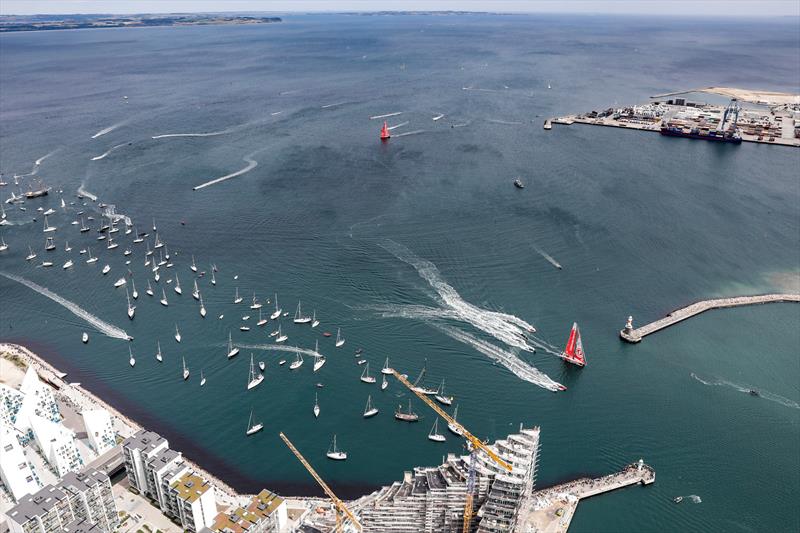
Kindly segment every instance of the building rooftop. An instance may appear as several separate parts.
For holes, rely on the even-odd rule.
[[[161,469],[172,464],[177,459],[181,459],[181,452],[176,451],[168,448],[164,448],[157,453],[147,461],[148,465],[157,470]]]
[[[19,524],[23,524],[33,517],[38,516],[45,513],[55,505],[55,502],[66,498],[66,494],[58,488],[53,486],[48,486],[31,495],[27,495],[21,498],[15,507],[8,511],[7,516],[11,518]]]
[[[272,514],[284,500],[282,498],[266,489],[263,489],[260,493],[254,496],[247,508],[248,511],[265,518]]]
[[[177,497],[182,500],[191,503],[195,501],[212,487],[209,482],[193,472],[190,472],[183,475],[181,478],[171,485],[172,489],[177,492]]]
[[[152,451],[166,442],[166,439],[154,432],[142,429],[140,430],[130,437],[126,438],[123,443],[123,446],[140,450],[143,452],[148,452]]]
[[[62,528],[64,532],[73,533],[105,533],[103,529],[96,524],[86,519],[81,519],[71,522]]]
[[[64,487],[74,487],[81,492],[87,489],[91,489],[98,483],[105,483],[111,481],[105,472],[92,468],[88,468],[82,472],[70,472],[65,475],[59,484]]]

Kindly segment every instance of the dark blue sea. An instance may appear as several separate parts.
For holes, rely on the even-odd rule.
[[[266,487],[288,495],[321,493],[277,436],[284,431],[342,497],[354,497],[401,478],[412,466],[438,464],[446,453],[464,451],[452,435],[443,445],[426,439],[435,414],[415,399],[420,424],[397,424],[392,411],[410,396],[395,380],[381,392],[379,371],[386,357],[399,370],[415,378],[427,363],[424,385],[436,388],[443,379],[459,407],[459,419],[476,435],[492,440],[524,426],[541,425],[540,488],[583,475],[603,475],[641,458],[657,470],[654,486],[629,488],[580,503],[572,531],[797,531],[800,527],[800,305],[784,304],[712,311],[628,346],[617,337],[629,313],[640,326],[701,298],[797,290],[800,262],[800,150],[760,145],[723,146],[648,133],[577,125],[542,130],[544,118],[648,101],[649,95],[710,85],[800,92],[798,20],[685,19],[587,16],[463,15],[306,15],[267,25],[147,28],[19,33],[0,35],[0,168],[6,181],[53,187],[48,197],[5,208],[11,223],[0,230],[10,249],[0,255],[0,271],[27,279],[80,306],[90,322],[20,283],[0,276],[0,340],[24,343],[60,368],[242,492]],[[313,350],[316,341],[328,362],[315,375],[310,357],[297,372],[277,363],[294,352],[244,347],[235,359],[226,359],[228,331],[240,345],[272,345],[273,320],[262,328],[248,306],[254,291],[269,315],[276,295],[287,316],[279,321],[288,347]],[[112,205],[150,235],[146,246],[119,232],[116,251],[96,240],[100,201]],[[175,264],[155,284],[143,247],[153,245],[153,218]],[[580,326],[589,365],[581,370],[556,358],[574,321]],[[514,359],[569,389],[558,393],[516,376],[501,363]],[[139,290],[135,320],[127,320],[124,290],[112,286],[129,268]],[[249,392],[246,388],[250,352],[266,363],[265,382]],[[128,365],[128,343],[99,332],[96,319],[127,331],[137,363]],[[298,300],[322,322],[315,329],[291,323]],[[534,324],[535,353],[523,350],[513,322]],[[344,463],[327,462],[324,454],[334,433],[351,457]],[[197,280],[209,315],[191,297],[191,255],[205,276]],[[41,207],[58,211],[49,218],[57,250],[45,252]],[[251,407],[266,429],[253,437],[244,436]],[[70,224],[80,210],[96,218],[87,234]],[[378,385],[361,384],[359,358],[367,359]],[[368,420],[361,418],[368,393],[381,414]],[[394,128],[387,144],[377,138],[384,119]],[[88,246],[100,260],[91,266],[78,251]],[[244,170],[234,177],[196,191],[192,187]],[[166,282],[178,275],[184,291],[179,297]],[[337,350],[332,339],[339,327],[347,343]],[[188,382],[181,379],[182,356],[192,371]],[[157,292],[153,299],[143,293],[148,279]],[[75,197],[80,186],[99,201]],[[50,270],[36,266],[44,257],[56,263]],[[311,414],[317,392],[322,415]],[[153,358],[160,340],[165,362]],[[0,187],[4,201],[17,187]],[[39,257],[26,263],[29,244]],[[246,314],[251,332],[238,331]],[[164,286],[170,306],[158,304]],[[232,303],[237,286],[245,302]],[[184,342],[172,339],[176,323]],[[63,271],[68,255],[76,266]]]

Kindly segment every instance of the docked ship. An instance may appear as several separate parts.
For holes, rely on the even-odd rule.
[[[685,128],[678,125],[668,124],[660,128],[661,135],[677,137],[681,137],[737,144],[742,143],[742,138],[738,131],[722,131],[695,127],[691,128]]]
[[[24,196],[29,199],[45,196],[49,194],[50,188],[48,187],[42,187],[36,190],[30,190],[24,193]]]

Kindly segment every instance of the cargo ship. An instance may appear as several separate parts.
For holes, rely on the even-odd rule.
[[[716,130],[708,130],[695,127],[687,130],[682,127],[668,124],[660,128],[661,135],[705,140],[737,144],[741,143],[742,139],[738,131],[730,132],[724,132]]]

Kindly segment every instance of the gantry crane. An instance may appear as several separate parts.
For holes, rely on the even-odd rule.
[[[322,488],[327,495],[332,501],[335,507],[336,523],[336,527],[335,531],[338,533],[342,531],[342,523],[340,514],[344,514],[358,531],[362,531],[362,527],[359,521],[337,496],[333,492],[330,488],[303,456],[285,435],[282,431],[278,435]]]
[[[421,392],[402,375],[395,370],[391,371],[397,379],[443,418],[449,424],[459,431],[471,446],[471,450],[469,468],[462,533],[469,533],[472,517],[473,498],[475,474],[475,454],[479,449],[485,452],[490,458],[507,471],[512,471],[512,466],[500,457],[481,440],[473,435],[462,425],[454,419],[434,402],[428,398],[428,396]]]

